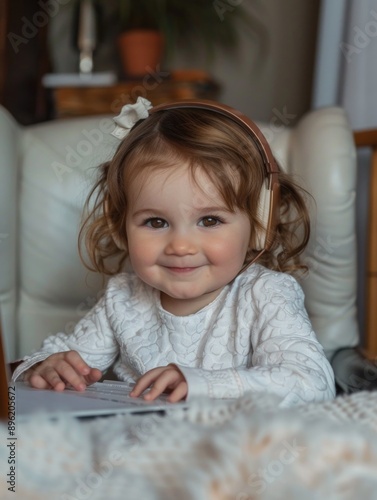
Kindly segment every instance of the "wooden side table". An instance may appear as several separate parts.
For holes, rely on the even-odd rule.
[[[76,87],[57,87],[52,90],[54,105],[54,113],[56,118],[62,118],[91,115],[106,114],[117,114],[123,105],[135,102],[138,96],[146,97],[154,105],[182,99],[207,99],[216,100],[220,89],[218,84],[209,78],[194,78],[190,79],[172,78],[164,79],[148,75],[141,80],[121,82],[111,86],[99,87],[80,86]]]

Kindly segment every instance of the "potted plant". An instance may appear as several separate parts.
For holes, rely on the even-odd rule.
[[[165,40],[161,23],[164,0],[119,0],[119,10],[121,26],[121,33],[118,38],[118,43],[122,65],[126,74],[132,77],[136,77],[144,75],[148,67],[155,68],[160,62],[163,56]]]
[[[204,51],[208,59],[212,59],[218,49],[234,50],[237,46],[240,20],[247,26],[255,28],[255,22],[241,4],[233,7],[230,2],[217,0],[118,0],[119,10],[122,32],[119,38],[121,55],[126,73],[130,76],[139,76],[145,73],[148,66],[154,68],[161,62],[163,58],[169,60],[177,48],[187,51]],[[147,55],[152,57],[148,60],[142,58]],[[136,66],[131,66],[132,59],[136,62]]]

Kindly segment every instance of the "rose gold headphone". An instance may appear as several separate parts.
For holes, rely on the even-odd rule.
[[[244,129],[253,140],[257,147],[261,155],[265,169],[265,180],[259,196],[258,211],[259,219],[263,227],[263,229],[257,233],[257,242],[255,250],[259,252],[257,256],[248,265],[255,261],[264,252],[270,249],[274,241],[276,225],[278,221],[280,196],[280,186],[278,178],[279,168],[266,139],[256,124],[247,117],[236,110],[226,105],[214,101],[204,100],[183,100],[176,102],[158,105],[149,110],[149,114],[161,111],[174,109],[193,108],[208,110],[224,115],[232,120]]]

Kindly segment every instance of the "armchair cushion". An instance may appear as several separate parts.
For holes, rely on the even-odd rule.
[[[306,251],[306,256],[310,265],[310,275],[302,283],[306,297],[306,305],[315,330],[329,357],[339,348],[354,346],[359,343],[356,302],[357,296],[357,284],[356,273],[357,269],[356,226],[356,154],[352,135],[344,110],[335,108],[325,108],[308,114],[293,131],[290,146],[290,162],[293,172],[302,178],[305,186],[316,201],[311,208],[312,235]]]

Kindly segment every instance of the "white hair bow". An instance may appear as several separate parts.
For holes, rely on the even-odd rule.
[[[144,98],[139,96],[137,99],[136,103],[123,106],[119,115],[113,118],[113,119],[116,124],[115,128],[111,134],[118,139],[122,139],[127,136],[131,129],[135,124],[135,123],[141,119],[146,119],[149,115],[148,110],[153,107],[150,101]]]

